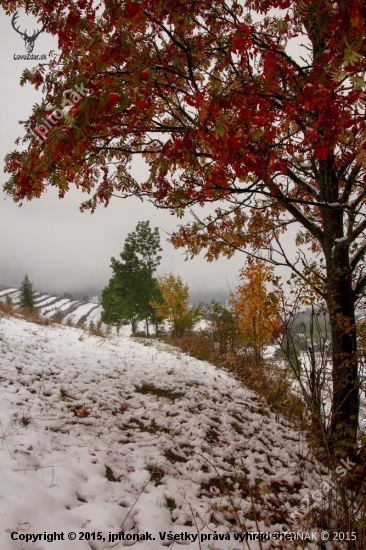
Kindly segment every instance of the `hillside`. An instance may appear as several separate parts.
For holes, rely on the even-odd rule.
[[[0,322],[0,417],[2,433],[0,452],[1,485],[0,490],[0,547],[8,549],[99,550],[112,547],[120,548],[134,541],[108,542],[109,533],[139,534],[149,532],[155,539],[147,547],[156,549],[171,545],[171,541],[161,541],[159,532],[199,534],[203,541],[189,542],[192,549],[223,549],[244,548],[244,544],[234,541],[234,534],[244,530],[273,532],[289,528],[289,514],[297,508],[302,497],[317,485],[304,440],[284,421],[277,422],[258,397],[225,373],[206,363],[181,354],[160,343],[140,342],[127,337],[104,339],[89,335],[80,329],[59,325],[39,326],[14,317],[1,317]],[[11,540],[11,534],[102,532],[102,540],[93,540],[23,542]],[[230,540],[205,542],[204,536],[215,533],[230,536]],[[258,541],[250,541],[249,549],[260,549]],[[141,541],[134,543],[136,548],[146,548],[148,543]],[[262,542],[263,550],[270,548],[270,542]]]
[[[71,300],[57,296],[44,293],[35,292],[35,305],[39,310],[41,315],[47,318],[51,318],[56,316],[58,322],[65,323],[80,324],[85,324],[89,325],[90,322],[97,324],[100,318],[102,308],[99,304],[81,302],[77,300]],[[13,305],[19,305],[20,299],[20,292],[17,288],[1,286],[0,295],[0,300],[5,302],[7,295],[11,300]]]

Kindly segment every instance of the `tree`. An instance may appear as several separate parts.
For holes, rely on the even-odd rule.
[[[149,220],[137,224],[135,231],[129,234],[125,241],[123,250],[120,255],[121,261],[111,258],[111,266],[114,274],[107,286],[103,291],[101,303],[103,309],[102,314],[102,321],[108,324],[116,326],[118,332],[121,325],[131,323],[133,334],[135,334],[139,321],[144,320],[146,324],[146,331],[149,335],[149,323],[157,321],[154,308],[150,304],[151,299],[160,297],[157,282],[154,275],[162,257],[157,254],[161,251],[158,227],[151,231]]]
[[[187,284],[184,284],[182,278],[171,273],[158,278],[158,282],[161,298],[151,300],[151,305],[156,311],[157,316],[167,320],[171,328],[173,337],[181,337],[186,330],[191,330],[197,323],[200,317],[200,306],[190,308],[188,303],[189,295],[189,289]]]
[[[125,301],[126,293],[120,280],[118,280],[116,273],[110,280],[107,286],[102,292],[102,297],[101,302],[102,308],[101,319],[105,324],[116,327],[118,335],[121,326],[131,323],[133,334],[135,334],[137,327],[137,319],[126,311],[126,305]]]
[[[275,335],[277,335],[280,324],[279,317],[279,300],[274,291],[269,291],[267,287],[273,281],[274,273],[273,275],[274,268],[266,266],[262,260],[255,262],[251,262],[244,268],[240,271],[239,278],[241,282],[236,289],[236,294],[231,293],[230,302],[233,306],[238,326],[240,327],[242,344],[248,347],[252,348],[255,361],[258,366],[261,363],[264,347],[274,340]]]
[[[205,219],[197,219],[172,237],[176,246],[186,246],[193,256],[206,247],[208,260],[239,250],[292,270],[300,282],[327,304],[331,324],[333,379],[331,439],[356,441],[359,412],[359,377],[354,308],[365,292],[366,214],[366,130],[364,113],[366,53],[364,0],[326,2],[322,0],[235,0],[139,1],[103,2],[96,9],[92,0],[31,3],[31,11],[44,22],[48,18],[47,30],[58,37],[61,55],[54,54],[47,69],[43,64],[33,71],[25,70],[21,82],[44,87],[44,99],[25,124],[27,151],[10,153],[6,159],[6,171],[12,174],[4,189],[17,201],[39,197],[49,185],[57,189],[61,198],[73,183],[93,195],[82,207],[94,210],[99,202],[107,205],[113,195],[149,197],[156,205],[182,216],[186,208],[207,203],[218,207]],[[142,154],[151,169],[147,181],[139,184],[128,171],[132,156]],[[298,255],[294,259],[281,239],[283,232],[293,225]],[[30,4],[25,0],[6,0],[1,3],[7,14]],[[292,44],[300,43],[298,55]]]
[[[34,296],[33,284],[31,283],[27,274],[26,274],[23,279],[20,289],[20,307],[28,310],[32,312],[35,311]]]
[[[68,299],[71,301],[73,301],[74,298],[73,297],[71,293],[65,292],[64,291],[63,298]]]
[[[213,344],[218,346],[219,355],[223,355],[226,359],[228,352],[236,352],[239,346],[240,331],[234,314],[233,309],[230,305],[224,305],[214,300],[209,304],[200,304],[202,317],[208,322],[210,331],[212,335]]]

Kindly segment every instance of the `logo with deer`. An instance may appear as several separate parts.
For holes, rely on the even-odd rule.
[[[20,30],[20,25],[16,26],[18,24],[17,20],[19,16],[18,11],[14,13],[11,22],[11,24],[14,30],[21,36],[24,41],[25,47],[27,54],[31,54],[34,48],[35,42],[38,37],[44,30],[47,23],[47,19],[40,30],[34,30],[32,34],[27,35],[27,29],[23,30],[25,31]]]

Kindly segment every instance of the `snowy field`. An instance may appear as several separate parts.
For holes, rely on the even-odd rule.
[[[315,468],[307,457],[306,446],[299,435],[284,421],[277,422],[258,396],[243,388],[227,374],[206,363],[179,353],[159,342],[137,341],[128,337],[101,339],[78,329],[61,325],[41,326],[13,317],[0,319],[0,470],[0,549],[73,550],[120,548],[133,543],[136,548],[153,550],[173,545],[169,540],[162,541],[159,533],[212,534],[230,535],[230,541],[177,541],[173,544],[187,544],[192,550],[245,548],[255,550],[260,549],[259,542],[239,543],[234,541],[234,534],[243,530],[272,532],[289,525],[288,518],[303,496],[318,485],[307,471]],[[23,535],[76,532],[77,540],[25,542]],[[109,534],[121,532],[127,534],[150,534],[154,541],[109,541]],[[85,533],[93,533],[102,540],[85,540]],[[262,542],[263,550],[269,549],[272,542]],[[251,499],[254,495],[256,503],[254,515]]]
[[[81,302],[57,296],[52,296],[45,294],[35,293],[35,306],[39,308],[42,315],[51,319],[55,314],[61,315],[58,320],[65,324],[70,322],[73,324],[83,323],[87,326],[91,321],[96,325],[100,320],[102,308],[98,304]],[[18,306],[20,301],[20,291],[13,288],[8,288],[0,291],[0,301],[5,301],[8,295],[14,305]]]

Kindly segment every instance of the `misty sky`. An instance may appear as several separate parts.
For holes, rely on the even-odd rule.
[[[125,236],[134,229],[138,221],[150,219],[152,227],[159,226],[163,249],[162,260],[158,273],[163,274],[171,270],[180,275],[189,285],[192,300],[227,299],[229,284],[233,289],[237,283],[237,274],[245,262],[245,254],[236,254],[231,260],[223,259],[208,264],[202,256],[185,263],[183,250],[176,250],[166,241],[168,233],[174,230],[179,222],[175,217],[135,198],[124,200],[114,199],[107,209],[100,206],[92,216],[90,212],[80,213],[79,205],[87,196],[74,189],[67,194],[63,200],[58,199],[57,190],[52,187],[39,199],[24,203],[20,209],[1,189],[0,214],[0,284],[18,287],[26,271],[38,291],[62,294],[66,291],[71,293],[100,291],[107,283],[111,275],[110,257],[117,257],[123,247]],[[0,15],[1,46],[0,51],[0,69],[2,77],[0,109],[1,113],[0,147],[1,171],[1,188],[10,175],[3,173],[5,155],[15,148],[14,140],[23,134],[22,126],[17,121],[28,119],[33,103],[41,101],[41,92],[28,85],[21,87],[19,81],[24,68],[32,68],[37,62],[14,59],[14,54],[25,54],[24,42],[11,26],[11,19],[1,8]],[[35,43],[34,54],[48,54],[50,50],[57,49],[57,39],[43,32]],[[17,25],[31,33],[37,26],[36,20],[20,11]],[[146,165],[142,161],[136,161],[134,176],[141,179],[146,173]]]

